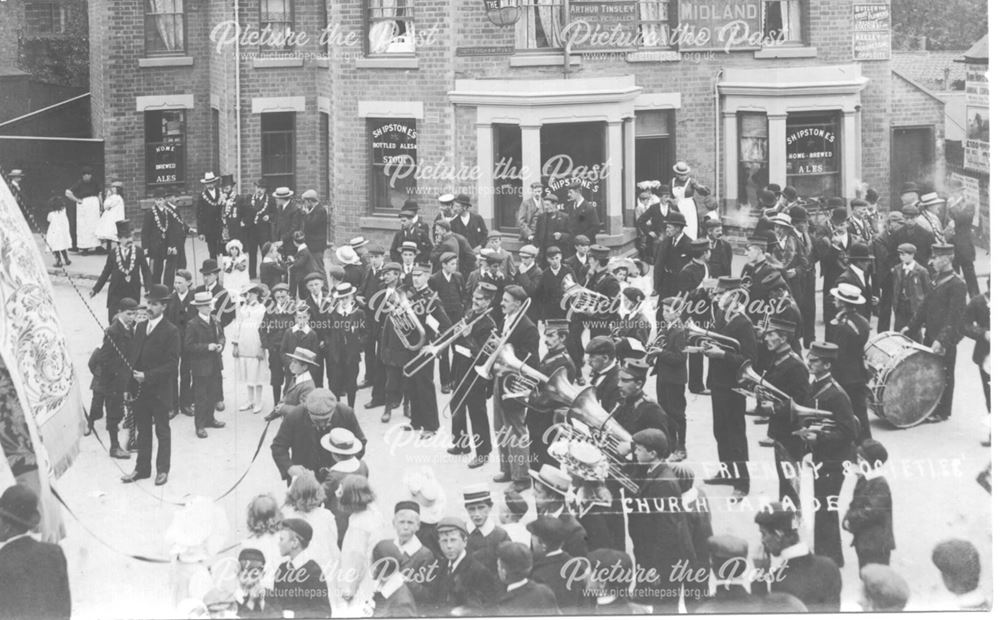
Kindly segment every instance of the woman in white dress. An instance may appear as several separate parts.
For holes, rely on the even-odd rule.
[[[50,210],[47,216],[48,225],[45,237],[46,242],[56,259],[56,268],[71,264],[67,251],[72,246],[69,223],[65,207],[65,201],[60,197],[54,197],[50,202]]]
[[[375,496],[366,478],[353,473],[342,480],[336,493],[341,506],[350,513],[348,526],[341,549],[341,564],[336,576],[335,590],[337,594],[337,605],[350,604],[357,593],[362,580],[368,573],[373,550],[375,545],[382,537],[384,526],[382,516],[375,506]]]
[[[326,498],[323,487],[317,480],[314,473],[300,466],[293,466],[288,470],[292,479],[282,511],[284,518],[299,518],[308,522],[313,529],[313,536],[308,548],[310,556],[320,567],[331,591],[335,585],[333,579],[341,551],[337,545],[337,526],[335,516],[323,506]]]
[[[123,187],[122,182],[116,180],[112,182],[104,200],[103,209],[95,233],[98,239],[104,242],[106,249],[110,252],[113,242],[117,242],[117,222],[125,220],[125,209]]]
[[[237,239],[232,239],[226,245],[226,251],[227,255],[222,258],[221,268],[224,273],[222,281],[223,286],[229,291],[231,297],[237,298],[250,282],[249,269],[249,256],[243,252],[243,243]]]
[[[262,346],[259,329],[267,309],[261,301],[264,294],[264,286],[258,283],[249,283],[242,292],[246,301],[237,308],[233,346],[233,353],[236,363],[235,371],[237,382],[246,387],[247,401],[240,411],[252,410],[256,415],[262,412],[263,386],[269,383],[269,369],[266,359],[266,349]]]
[[[265,564],[261,584],[266,589],[273,588],[276,573],[283,560],[279,546],[279,533],[282,519],[278,504],[274,497],[269,494],[263,494],[255,497],[248,506],[246,523],[249,533],[248,537],[241,542],[240,549],[252,548],[261,551],[265,558]]]

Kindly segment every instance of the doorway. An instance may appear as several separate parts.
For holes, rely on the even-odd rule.
[[[932,184],[934,176],[934,135],[932,127],[894,127],[890,146],[891,158],[890,183],[891,209],[901,209],[900,193],[905,182],[914,182],[921,186]]]

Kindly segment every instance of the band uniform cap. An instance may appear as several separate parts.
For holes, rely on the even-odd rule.
[[[672,169],[674,174],[679,175],[685,175],[690,174],[690,166],[686,162],[680,161],[674,165]]]
[[[488,503],[492,504],[492,498],[488,484],[484,483],[475,483],[477,484],[467,485],[462,489],[463,499],[463,503],[466,505],[481,503]]]
[[[932,551],[932,561],[939,571],[950,575],[963,574],[967,573],[973,565],[979,567],[979,553],[968,540],[954,539],[948,539],[937,544]]]
[[[881,442],[873,439],[866,439],[859,444],[858,451],[864,458],[868,462],[873,464],[877,462],[885,463],[888,458],[887,450]]]
[[[574,237],[574,245],[576,246],[585,245],[589,247],[591,243],[589,238],[585,235],[578,235]]]
[[[316,353],[308,349],[302,347],[298,347],[291,353],[285,353],[286,357],[314,366],[318,366],[316,359]]]
[[[535,481],[551,490],[564,496],[570,492],[571,480],[568,474],[557,468],[549,464],[545,464],[537,471],[529,470],[529,475]]]
[[[561,255],[563,253],[561,248],[557,246],[549,246],[546,250],[546,257],[551,257],[557,254]]]
[[[690,242],[688,246],[690,254],[695,254],[703,252],[709,250],[709,241],[706,239],[697,239]]]
[[[950,244],[935,244],[931,247],[933,256],[950,256],[954,254],[954,246]]]
[[[789,202],[797,200],[798,196],[797,190],[792,186],[787,186],[781,191],[781,195]]]
[[[338,261],[346,265],[352,265],[359,264],[360,260],[353,246],[349,245],[338,247],[335,252],[335,256]]]
[[[441,534],[453,530],[457,530],[463,533],[467,533],[466,526],[463,520],[457,517],[449,516],[441,519],[436,526],[436,533]]]
[[[200,291],[195,293],[190,305],[196,306],[200,306],[211,305],[213,302],[213,296],[211,292],[205,291]]]
[[[793,228],[791,217],[786,213],[779,213],[771,218],[772,223],[778,226],[782,226],[788,228]]]
[[[362,447],[362,443],[349,429],[338,427],[332,429],[320,439],[321,446],[330,453],[345,456],[353,456],[361,452]]]
[[[887,215],[887,222],[891,223],[894,222],[903,222],[904,219],[903,214],[899,211],[890,211]]]
[[[902,253],[915,254],[916,252],[916,245],[909,243],[903,243],[898,246],[897,251],[898,253]]]
[[[484,281],[478,282],[478,289],[487,293],[495,295],[499,290],[497,286],[493,283]]]
[[[501,264],[504,260],[504,256],[496,251],[484,251],[482,254],[488,264]]]
[[[443,253],[440,258],[440,262],[442,265],[450,261],[458,258],[458,255],[453,252],[449,251]]]
[[[867,598],[871,600],[876,610],[895,610],[902,609],[908,601],[910,596],[910,591],[906,582],[898,573],[888,566],[881,564],[868,563],[860,571],[860,576]]]
[[[368,251],[368,255],[380,256],[385,254],[386,252],[385,248],[381,245],[375,244],[370,247]]]
[[[418,247],[415,241],[403,241],[400,247],[400,253],[407,251],[413,252],[415,255],[418,251]]]
[[[200,273],[203,275],[214,273],[221,271],[217,261],[214,259],[208,259],[204,260],[200,269]]]
[[[9,174],[10,177],[23,177],[24,175],[23,171],[20,169],[12,169]]]
[[[466,194],[462,193],[455,196],[454,202],[460,205],[467,206],[471,206],[472,202],[470,197]]]
[[[719,277],[715,287],[715,292],[723,292],[733,290],[740,288],[742,282],[741,278],[733,276],[722,276]]]
[[[914,182],[904,182],[901,189],[901,194],[910,193],[919,193],[919,189],[918,185]]]
[[[528,504],[521,495],[521,494],[509,489],[504,494],[504,502],[508,511],[514,516],[520,519],[528,512]]]
[[[295,533],[302,540],[302,547],[308,547],[313,535],[313,528],[306,520],[298,518],[289,518],[282,521],[282,527]]]
[[[615,356],[615,345],[613,340],[607,336],[600,336],[590,339],[584,352],[590,355],[600,355]]]
[[[294,195],[294,191],[287,187],[278,187],[272,194],[273,197],[278,198],[290,198]]]
[[[595,574],[608,575],[607,584],[610,586],[627,587],[631,584],[633,563],[630,557],[626,552],[609,548],[601,548],[588,553],[587,557],[591,570]],[[621,568],[612,570],[616,566]]]
[[[781,273],[777,271],[772,271],[765,276],[761,281],[761,285],[765,291],[772,291],[778,288],[787,287],[785,280]]]
[[[289,284],[281,282],[274,285],[271,290],[272,294],[276,293],[280,291],[289,291]]]
[[[831,361],[835,361],[840,348],[837,344],[820,341],[813,341],[810,345],[809,354],[821,359]]]
[[[830,218],[831,222],[835,225],[841,224],[847,221],[848,217],[846,208],[842,206],[837,207],[833,208]]]
[[[644,381],[646,380],[649,367],[642,358],[630,357],[623,357],[620,367],[620,372],[628,375],[637,381]]]
[[[720,535],[713,535],[707,539],[707,543],[710,555],[715,558],[722,560],[738,558],[746,558],[749,552],[749,546],[747,541],[741,538],[731,535],[724,534]]]
[[[358,291],[355,286],[349,282],[340,282],[335,288],[334,298],[343,298],[354,294]]]
[[[519,250],[519,254],[523,256],[537,257],[538,253],[538,248],[533,245],[530,244],[522,246]]]
[[[838,299],[845,303],[853,305],[863,305],[867,301],[861,289],[855,285],[843,282],[829,291],[830,295],[836,299]]]
[[[785,333],[790,336],[794,336],[797,330],[797,324],[791,321],[778,318],[771,318],[765,323],[764,330],[765,333],[775,331]]]
[[[789,207],[788,212],[790,219],[793,223],[800,222],[808,221],[808,213],[806,209],[799,205],[794,205]]]
[[[777,202],[777,197],[774,192],[766,189],[760,191],[758,195],[758,199],[763,207],[773,207]]]
[[[752,236],[747,239],[747,247],[758,247],[766,252],[769,241],[767,237],[756,236]]]
[[[138,302],[134,299],[130,297],[125,297],[120,299],[117,307],[118,312],[138,309]]]
[[[669,211],[665,219],[665,224],[670,225],[681,227],[685,227],[687,225],[687,221],[684,215],[678,211]]]
[[[146,297],[147,302],[166,302],[171,296],[171,291],[165,285],[159,284],[155,284],[150,287]]]
[[[411,274],[417,275],[418,274],[430,274],[432,271],[432,266],[426,263],[420,262],[414,264],[411,270]]]
[[[311,272],[304,277],[302,281],[305,285],[306,284],[311,281],[316,280],[320,280],[325,281],[325,277],[321,273],[317,272]]]
[[[919,207],[914,204],[907,204],[902,207],[901,211],[904,216],[915,216],[919,215],[920,211]]]
[[[498,230],[492,230],[488,232],[487,239],[490,240],[488,239],[502,238],[503,234]]]
[[[925,206],[929,206],[937,204],[942,204],[946,201],[935,192],[929,192],[920,196],[919,200],[921,205]]]
[[[592,256],[599,259],[603,258],[607,258],[610,254],[610,248],[602,245],[592,245],[590,248],[590,252]]]
[[[500,544],[497,549],[497,556],[500,562],[510,571],[514,573],[529,573],[532,567],[532,552],[525,544],[511,541],[507,541]]]
[[[754,522],[758,525],[773,530],[792,531],[796,529],[797,513],[793,510],[788,510],[780,502],[773,502],[763,508],[755,515]]]
[[[204,184],[208,184],[213,183],[220,180],[220,178],[210,171],[208,171],[203,174],[203,176],[199,181]]]
[[[122,220],[117,222],[116,223],[116,233],[118,238],[127,237],[132,237],[132,231],[131,224],[129,220]]]
[[[645,298],[645,294],[638,288],[633,286],[629,286],[623,290],[623,294],[625,298],[634,303],[642,302]]]
[[[420,510],[420,506],[418,502],[411,500],[402,500],[395,504],[393,513],[395,514],[405,510],[416,512],[419,516]]]
[[[438,202],[442,204],[449,204],[455,201],[456,196],[450,193],[446,193],[438,196]]]
[[[633,444],[642,446],[656,452],[659,457],[666,457],[670,452],[669,440],[666,435],[662,430],[654,428],[648,428],[639,431],[633,435]]]
[[[544,329],[546,333],[553,331],[558,332],[568,332],[570,324],[570,321],[566,319],[546,319]]]
[[[14,484],[6,489],[0,498],[0,520],[4,520],[30,530],[37,526],[41,519],[38,503],[38,497],[34,491],[28,487],[20,484]]]
[[[874,258],[871,254],[868,245],[864,243],[854,243],[849,248],[847,257],[849,261],[870,260]]]

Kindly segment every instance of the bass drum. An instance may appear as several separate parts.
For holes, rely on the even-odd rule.
[[[944,358],[926,347],[897,332],[883,332],[872,338],[865,347],[865,359],[870,378],[868,383],[871,409],[880,418],[899,428],[907,428],[918,424],[931,414],[943,395],[946,384],[946,374]]]

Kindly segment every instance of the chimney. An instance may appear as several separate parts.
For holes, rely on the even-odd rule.
[[[916,39],[916,49],[919,51],[926,51],[927,47],[927,36],[918,36]]]

